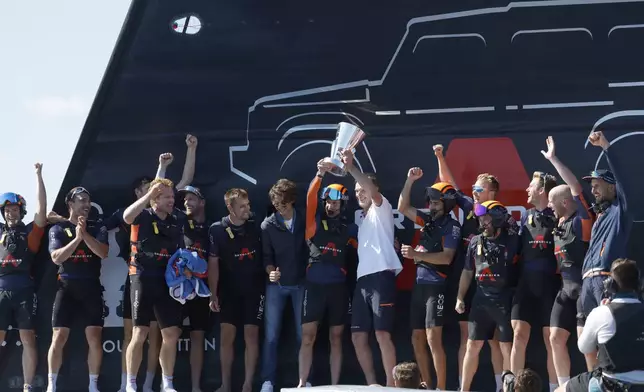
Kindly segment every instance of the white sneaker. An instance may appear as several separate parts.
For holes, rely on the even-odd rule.
[[[126,389],[126,387],[125,386],[121,386],[119,390],[116,392],[127,392]]]
[[[163,386],[160,391],[161,392],[177,392],[177,390],[172,387],[163,388]]]
[[[127,387],[126,385],[126,390],[124,391],[129,392],[137,392],[137,391],[136,387],[132,387],[128,385]]]
[[[310,382],[306,382],[305,387],[308,388],[312,387],[312,384]]]
[[[273,386],[271,382],[269,381],[265,381],[262,385],[261,391],[259,392],[273,392]]]

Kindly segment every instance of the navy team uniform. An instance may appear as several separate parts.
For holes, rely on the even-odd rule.
[[[134,326],[149,326],[154,313],[158,322],[160,329],[171,327],[180,327],[182,323],[182,304],[170,297],[164,274],[170,257],[180,248],[184,248],[183,228],[180,221],[175,214],[169,215],[164,219],[159,218],[152,208],[146,208],[138,215],[131,226],[131,239],[132,246],[129,275],[131,286],[132,320]]]
[[[535,327],[549,327],[553,304],[560,286],[560,280],[557,275],[557,261],[555,255],[553,231],[557,225],[556,219],[553,212],[549,207],[542,211],[531,208],[521,217],[520,233],[521,249],[519,266],[521,275],[513,302],[511,319],[524,321]]]
[[[347,284],[348,264],[357,257],[357,224],[348,224],[338,217],[333,218],[317,216],[315,218],[315,233],[307,242],[310,251],[309,262],[306,272],[306,277],[302,305],[302,324],[313,322],[321,322],[328,311],[329,326],[339,326],[347,323],[349,314],[349,294]]]
[[[461,233],[463,244],[463,249],[468,249],[470,243],[472,238],[480,234],[478,218],[474,215],[474,200],[459,190],[456,194],[455,199],[459,208],[463,211],[464,217],[461,229]],[[452,268],[453,279],[448,279],[448,285],[451,285],[450,293],[455,299],[457,295],[460,278],[466,258],[462,256],[456,258]],[[465,305],[465,310],[462,314],[456,313],[457,321],[468,321],[472,302],[477,287],[472,283],[464,299]],[[509,214],[507,229],[510,234],[514,235],[518,234],[519,230],[517,223]]]
[[[260,231],[254,220],[248,220],[243,225],[237,226],[233,224],[227,216],[209,227],[209,252],[210,256],[219,258],[220,273],[219,278],[218,294],[220,306],[220,322],[240,327],[246,325],[252,325],[259,326],[263,324],[265,283],[265,276],[261,252],[262,247]]]
[[[199,257],[208,262],[209,233],[209,223],[205,222],[200,223],[188,216],[182,210],[176,213],[183,225],[184,241],[185,248],[190,251],[197,253]],[[205,297],[197,296],[183,305],[183,315],[189,317],[190,326],[191,330],[198,331],[208,331],[210,322],[210,310],[209,305],[210,297]],[[203,274],[193,274],[197,277],[201,278],[204,283],[207,284],[208,271]]]
[[[471,307],[469,322],[469,340],[488,340],[494,333],[495,326],[499,329],[499,342],[513,342],[513,332],[510,320],[512,297],[511,283],[520,245],[519,235],[509,233],[505,228],[497,238],[489,239],[482,235],[478,235],[472,238],[467,250],[464,268],[469,271],[473,271],[477,287]]]
[[[551,313],[550,326],[565,329],[572,334],[577,327],[583,327],[584,319],[580,297],[582,282],[582,276],[581,272],[583,260],[587,251],[592,221],[585,199],[581,195],[574,197],[577,207],[577,211],[563,222],[562,221],[554,231],[555,252],[562,281],[562,287],[556,297]]]
[[[100,283],[101,258],[93,253],[84,241],[79,244],[70,257],[58,266],[58,288],[53,305],[52,328],[69,328],[75,316],[84,316],[87,326],[94,326],[103,327],[105,314],[101,282]],[[50,254],[72,242],[76,236],[76,225],[69,221],[64,221],[53,226],[49,232],[49,250]],[[87,221],[87,233],[103,244],[108,244],[107,227],[101,222]]]
[[[37,307],[37,299],[34,289],[34,283],[30,273],[35,257],[39,249],[41,241],[44,234],[44,229],[33,223],[28,226],[22,223],[14,227],[10,227],[0,222],[0,331],[6,331],[15,319],[18,330],[31,330],[35,328],[34,323]]]
[[[451,269],[450,265],[437,265],[417,260],[416,278],[412,293],[410,311],[411,329],[424,329],[443,326],[444,320],[446,303],[445,296],[447,288],[446,280]],[[455,258],[458,258],[461,241],[461,225],[448,214],[433,221],[430,215],[418,210],[415,223],[422,227],[420,240],[416,250],[420,252],[433,253],[438,253],[446,249],[453,249],[457,250]]]
[[[604,203],[594,208],[597,214],[597,218],[592,228],[590,243],[583,263],[582,276],[583,280],[581,298],[583,310],[586,316],[596,307],[600,304],[604,292],[603,281],[609,277],[610,266],[615,259],[627,257],[628,243],[629,237],[633,223],[633,217],[629,210],[627,199],[634,196],[633,185],[629,183],[625,175],[626,169],[622,161],[623,157],[613,151],[617,146],[613,146],[607,151],[603,151],[611,171],[603,170],[592,171],[591,175],[583,178],[586,182],[595,179],[602,179],[611,184],[615,184],[617,196],[613,203]]]
[[[119,248],[119,252],[118,257],[122,258],[128,265],[130,260],[131,244],[130,240],[131,234],[130,225],[124,222],[123,217],[124,208],[116,210],[105,222],[108,231],[113,230],[118,228],[118,232],[115,233],[115,240]],[[122,313],[122,317],[125,319],[132,319],[131,295],[131,285],[129,276],[127,274],[123,288]],[[151,318],[151,321],[157,322],[154,313]]]

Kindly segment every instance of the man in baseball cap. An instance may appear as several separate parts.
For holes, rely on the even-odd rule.
[[[610,170],[595,170],[583,179],[591,184],[591,192],[596,200],[591,209],[597,214],[597,219],[592,228],[589,247],[584,260],[582,271],[581,307],[584,315],[588,316],[591,310],[600,305],[603,295],[603,281],[609,277],[611,264],[616,259],[626,257],[629,237],[633,222],[633,217],[629,210],[627,200],[634,196],[627,177],[626,163],[623,155],[613,151],[616,147],[609,142],[601,131],[591,133],[588,139],[591,144],[602,148],[609,166]]]

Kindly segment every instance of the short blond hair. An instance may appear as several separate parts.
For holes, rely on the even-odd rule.
[[[489,184],[488,190],[492,191],[497,192],[500,190],[500,185],[498,180],[497,177],[489,173],[482,173],[477,176],[477,181],[480,181],[485,182]]]
[[[238,199],[248,199],[248,194],[246,190],[241,188],[232,188],[225,193],[224,198],[225,203],[227,206],[230,205],[232,206],[233,202]]]
[[[172,189],[174,188],[174,185],[172,181],[166,178],[158,178],[159,177],[156,178],[150,182],[150,188],[157,184],[161,184],[166,186]]]

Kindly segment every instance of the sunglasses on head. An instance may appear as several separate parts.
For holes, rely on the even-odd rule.
[[[69,202],[73,200],[75,196],[80,194],[85,193],[89,196],[91,197],[90,193],[84,188],[82,187],[77,187],[75,188],[74,188],[68,193],[66,198],[66,202]]]

